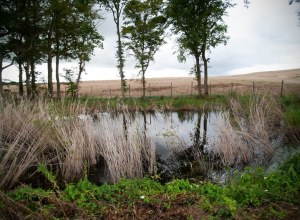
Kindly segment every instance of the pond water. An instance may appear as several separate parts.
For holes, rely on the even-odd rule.
[[[246,163],[237,163],[229,166],[225,165],[219,155],[214,154],[214,149],[215,143],[220,139],[220,124],[221,112],[214,112],[210,111],[196,112],[186,111],[184,112],[140,112],[131,114],[129,120],[127,115],[121,113],[114,115],[106,113],[101,113],[98,118],[109,116],[118,123],[122,124],[125,131],[128,126],[135,126],[138,131],[144,134],[146,138],[154,141],[156,148],[156,163],[157,171],[160,175],[163,182],[176,178],[189,178],[197,180],[202,180],[209,179],[215,182],[226,182],[229,173],[237,169],[241,169],[247,165],[258,165],[273,169],[284,159],[296,151],[299,151],[299,147],[293,148],[282,147],[283,141],[283,137],[276,137],[273,142],[276,142],[276,147],[273,155],[265,157],[265,154],[260,157]]]

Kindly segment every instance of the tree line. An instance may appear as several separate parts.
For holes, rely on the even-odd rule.
[[[0,11],[1,15],[0,28],[0,95],[3,95],[3,86],[2,71],[12,65],[17,65],[19,72],[19,95],[24,96],[24,83],[28,97],[33,97],[37,95],[36,79],[38,74],[35,67],[39,64],[47,63],[47,91],[49,96],[53,97],[53,76],[55,76],[57,95],[60,99],[60,79],[59,66],[61,60],[78,60],[78,69],[76,81],[72,84],[77,89],[86,64],[91,58],[96,47],[102,48],[104,39],[97,29],[97,25],[102,18],[103,10],[111,12],[116,26],[117,42],[116,58],[121,82],[122,97],[125,97],[126,83],[124,71],[125,56],[124,51],[128,51],[136,60],[136,67],[139,71],[143,87],[143,93],[145,97],[146,72],[160,46],[164,44],[168,33],[175,35],[178,46],[178,60],[184,62],[188,56],[193,56],[195,64],[191,71],[197,78],[199,95],[203,94],[201,87],[201,72],[204,72],[204,94],[208,94],[208,67],[209,59],[207,54],[210,49],[220,44],[226,44],[228,39],[226,35],[227,27],[222,18],[227,14],[227,9],[235,5],[229,0],[21,0],[0,0]],[[66,70],[68,74],[70,78],[70,70]],[[6,67],[3,63],[9,63]]]

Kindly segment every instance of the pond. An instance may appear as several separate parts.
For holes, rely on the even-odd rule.
[[[175,178],[188,178],[192,180],[204,180],[208,179],[215,182],[226,182],[228,175],[238,169],[239,170],[246,166],[265,166],[266,168],[273,169],[284,159],[296,151],[299,151],[299,147],[283,147],[284,144],[282,135],[273,136],[270,142],[274,147],[274,152],[267,154],[258,149],[259,147],[251,152],[251,155],[256,154],[250,159],[242,160],[237,157],[232,163],[225,163],[222,157],[224,153],[220,153],[220,150],[216,152],[216,145],[219,143],[224,131],[220,131],[225,112],[211,111],[205,111],[199,112],[185,111],[183,112],[138,112],[130,114],[126,113],[110,114],[112,113],[102,113],[98,115],[96,120],[100,120],[104,117],[108,117],[118,124],[122,124],[124,133],[129,126],[133,126],[137,131],[147,139],[154,141],[156,152],[156,168],[162,182],[170,181]]]

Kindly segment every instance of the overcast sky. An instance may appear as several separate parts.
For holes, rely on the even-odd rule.
[[[243,6],[243,0],[235,0],[239,4],[228,11],[228,16],[224,19],[228,26],[228,35],[230,39],[226,46],[221,45],[211,50],[210,56],[210,61],[209,76],[237,74],[274,70],[300,68],[300,23],[296,13],[299,11],[300,4],[288,5],[289,0],[251,0],[248,9]],[[98,26],[99,31],[105,38],[104,45],[104,49],[96,49],[95,53],[90,62],[86,64],[87,75],[83,75],[82,80],[96,80],[119,79],[115,56],[117,36],[111,13],[104,14],[105,20],[100,22]],[[194,63],[193,58],[189,58],[186,63],[179,63],[177,59],[175,39],[170,38],[166,38],[167,43],[161,47],[155,56],[155,62],[150,64],[150,66],[146,73],[146,78],[155,77],[187,77]],[[125,75],[127,79],[137,78],[138,69],[134,69],[135,62],[133,58],[126,56]],[[14,67],[4,70],[4,79],[13,74],[15,77],[9,77],[11,80],[17,80],[17,71]],[[77,62],[70,63],[64,62],[61,65],[61,72],[63,72],[63,68],[77,67]],[[47,73],[46,65],[42,65],[36,69],[45,74]]]

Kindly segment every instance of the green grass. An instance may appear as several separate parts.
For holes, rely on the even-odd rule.
[[[227,100],[228,100],[227,96],[219,95],[215,95],[205,96],[199,97],[194,95],[192,96],[180,96],[170,97],[162,96],[144,97],[146,98],[139,97],[135,98],[131,97],[123,99],[115,97],[116,98],[87,98],[87,97],[79,99],[79,102],[86,105],[88,107],[94,109],[105,110],[109,108],[112,109],[120,107],[120,105],[126,107],[130,110],[175,110],[173,111],[182,110],[197,110],[205,108],[209,108],[212,109],[221,104],[226,104]],[[67,99],[66,99],[67,102],[72,101]]]
[[[264,206],[259,216],[270,219],[275,218],[284,218],[288,212],[282,209],[276,209],[275,204],[284,202],[291,205],[299,205],[298,199],[300,187],[300,154],[293,157],[281,166],[278,170],[267,174],[262,168],[251,169],[249,168],[240,173],[236,173],[228,184],[224,186],[215,184],[209,182],[199,183],[191,183],[187,180],[178,179],[163,185],[150,177],[142,179],[135,179],[131,180],[125,179],[116,184],[106,184],[99,186],[93,184],[85,178],[76,183],[68,183],[65,188],[60,190],[53,184],[54,178],[43,166],[40,170],[49,180],[55,187],[51,190],[46,190],[39,188],[35,189],[29,186],[22,186],[15,190],[6,193],[8,199],[3,192],[0,195],[0,215],[7,216],[11,208],[21,216],[39,217],[51,214],[51,218],[74,218],[99,217],[105,218],[122,216],[124,215],[134,217],[137,210],[145,210],[150,212],[154,207],[158,207],[160,212],[167,214],[180,206],[194,211],[185,213],[186,217],[199,216],[210,216],[214,219],[229,219],[244,215],[250,208],[257,209]],[[17,205],[13,208],[6,205],[11,199]],[[22,209],[13,209],[22,206],[27,207]],[[146,211],[144,215],[147,217]],[[153,218],[153,214],[149,216]]]
[[[285,120],[288,125],[292,127],[300,128],[300,98],[296,96],[286,96],[281,98],[281,101],[283,105],[284,110]]]

